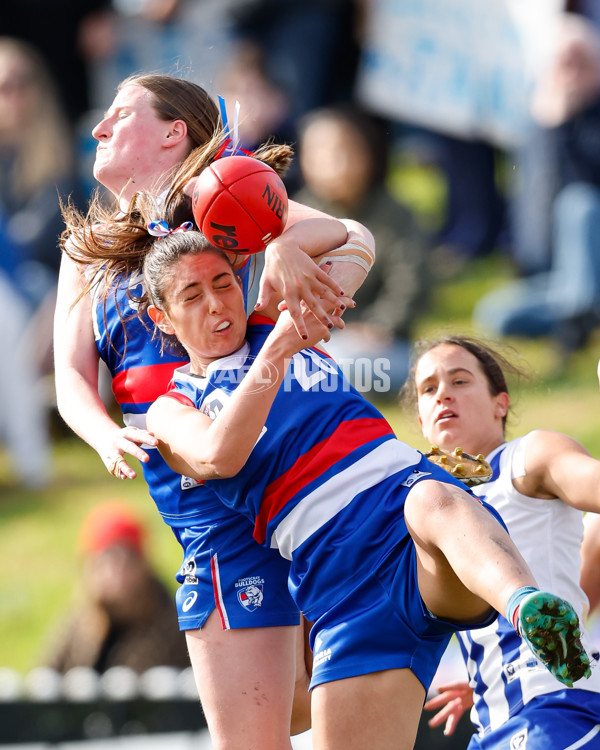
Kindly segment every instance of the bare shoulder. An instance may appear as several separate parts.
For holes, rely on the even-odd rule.
[[[550,430],[541,429],[537,429],[527,435],[526,453],[528,465],[530,460],[536,463],[545,465],[551,460],[555,460],[563,456],[573,453],[579,453],[588,454],[588,452],[578,441],[564,433]]]

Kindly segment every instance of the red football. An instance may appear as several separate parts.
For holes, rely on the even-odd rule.
[[[288,201],[286,189],[280,177],[270,166],[250,156],[236,155],[217,159],[199,175],[195,185],[192,200],[193,215],[199,229],[211,243],[222,250],[243,254],[255,253],[264,249],[267,244],[281,234],[287,221]]]

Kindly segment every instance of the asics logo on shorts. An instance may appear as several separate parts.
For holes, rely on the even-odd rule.
[[[525,750],[527,743],[528,731],[526,727],[511,737],[510,744],[510,750]]]
[[[182,604],[182,608],[183,612],[188,612],[195,603],[198,596],[198,592],[194,591],[186,598]]]

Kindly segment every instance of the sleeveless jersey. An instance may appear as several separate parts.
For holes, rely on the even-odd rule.
[[[290,574],[290,590],[300,608],[310,620],[347,594],[408,535],[403,515],[404,491],[425,476],[438,475],[433,466],[416,450],[399,441],[380,412],[352,388],[329,357],[314,348],[295,354],[259,437],[244,468],[233,478],[206,481],[224,503],[247,516],[254,524],[254,537],[260,544],[278,548],[282,556],[293,561]],[[246,343],[237,353],[211,363],[205,377],[190,374],[189,366],[176,370],[170,395],[215,418],[244,376],[272,328],[272,322],[255,315],[250,317]],[[422,458],[430,469],[417,468]]]
[[[513,486],[512,479],[525,475],[525,453],[529,434],[500,446],[487,457],[494,471],[490,482],[473,488],[474,492],[498,511],[506,523],[511,537],[529,565],[541,589],[552,591],[572,603],[581,621],[587,613],[588,605],[587,598],[579,584],[583,513],[558,499],[533,498],[520,494]],[[500,615],[494,624],[480,630],[459,631],[457,635],[465,660],[475,701],[471,713],[471,719],[480,733],[485,735],[501,726],[536,696],[566,690],[536,658],[504,617]],[[576,682],[574,688],[600,693],[600,673],[596,663],[592,663],[592,677]],[[590,641],[582,627],[582,641],[590,654]]]
[[[142,291],[142,275],[138,274],[129,278],[121,277],[104,300],[100,298],[98,284],[92,294],[93,325],[96,344],[100,356],[111,373],[113,394],[122,411],[124,423],[145,429],[147,410],[154,401],[167,390],[175,368],[187,361],[187,357],[160,351],[160,339],[152,335],[155,326],[147,315],[143,321],[138,315],[135,299]],[[207,518],[214,520],[229,514],[219,500],[195,480],[174,473],[167,465],[156,448],[144,445],[149,461],[141,464],[150,493],[163,519],[168,525],[179,527],[206,522]],[[248,264],[242,270],[244,294],[246,300],[248,276]]]

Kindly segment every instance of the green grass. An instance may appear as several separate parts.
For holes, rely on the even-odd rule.
[[[45,635],[81,590],[78,558],[75,547],[78,528],[86,513],[97,503],[107,499],[124,499],[133,507],[149,525],[151,558],[167,584],[175,588],[173,576],[180,563],[179,548],[168,528],[160,520],[141,478],[131,482],[120,482],[108,475],[97,456],[78,439],[59,431],[54,446],[56,481],[44,491],[33,492],[14,486],[6,456],[0,456],[0,665],[26,670],[36,665]],[[557,357],[548,341],[510,341],[516,352],[530,366],[531,377],[521,383],[513,400],[513,411],[508,438],[538,427],[564,431],[579,440],[593,455],[600,456],[600,432],[597,425],[597,414],[600,403],[596,374],[600,337],[596,335],[585,349],[576,354],[565,369],[559,371]],[[504,257],[494,256],[472,264],[460,280],[438,285],[432,297],[431,308],[418,325],[418,336],[429,337],[444,332],[472,333],[470,318],[473,306],[480,294],[511,277],[511,267]],[[439,201],[443,191],[435,174],[408,171],[403,188],[413,196],[415,209],[432,218],[432,196]],[[401,438],[419,448],[426,448],[413,415],[403,414],[396,405],[383,404],[382,408]]]
[[[39,491],[30,491],[17,487],[11,477],[6,455],[0,463],[0,545],[2,563],[0,567],[0,665],[26,671],[35,666],[43,651],[45,638],[85,586],[80,575],[80,561],[76,548],[78,529],[87,512],[95,505],[107,499],[123,499],[147,522],[149,529],[148,547],[151,559],[163,576],[165,582],[175,588],[173,575],[180,562],[179,547],[171,533],[161,520],[147,494],[145,483],[140,479],[130,482],[121,482],[108,475],[96,454],[76,437],[60,437],[55,442],[54,451],[56,479],[49,488]]]

